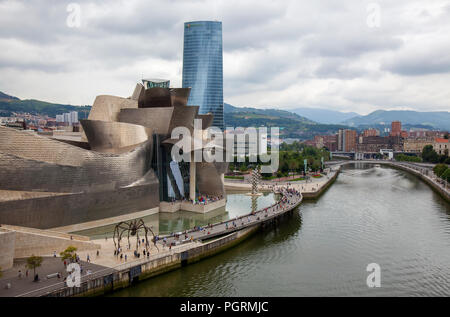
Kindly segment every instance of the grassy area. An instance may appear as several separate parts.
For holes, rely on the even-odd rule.
[[[224,176],[224,178],[229,179],[233,179],[244,180],[244,176]]]
[[[316,178],[320,178],[323,176],[321,175],[314,175],[311,177]]]
[[[291,180],[287,180],[290,182],[297,181],[302,181],[306,179],[303,177],[299,177],[301,178],[296,178]]]

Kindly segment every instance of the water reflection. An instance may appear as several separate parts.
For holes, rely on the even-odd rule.
[[[302,203],[300,210],[273,229],[261,231],[232,249],[176,271],[142,282],[135,286],[113,294],[115,296],[450,296],[450,205],[418,178],[400,170],[370,165],[359,164],[345,167],[332,187],[318,201]],[[372,289],[366,286],[367,265],[374,262],[381,266],[381,288]],[[239,208],[245,198],[237,195],[234,205]],[[246,196],[247,209],[251,207],[251,200]],[[258,200],[258,207],[262,208],[262,200]],[[227,208],[230,218],[233,210]]]
[[[214,223],[241,216],[249,213],[254,209],[259,209],[267,207],[275,203],[279,196],[272,193],[265,193],[261,196],[249,196],[241,192],[229,192],[227,195],[227,203],[225,207],[204,214],[182,211],[171,213],[161,213],[148,216],[142,218],[147,226],[151,227],[155,234],[162,234],[182,231],[198,226],[203,226],[209,223]],[[115,224],[105,226],[76,232],[76,233],[90,237],[92,239],[101,239],[105,237],[112,237]]]

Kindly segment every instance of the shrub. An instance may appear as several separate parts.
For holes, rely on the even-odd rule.
[[[443,174],[441,176],[442,179],[448,181],[446,182],[450,182],[450,168],[447,168]]]
[[[448,168],[447,165],[443,164],[438,164],[433,168],[433,172],[439,177],[441,177]]]

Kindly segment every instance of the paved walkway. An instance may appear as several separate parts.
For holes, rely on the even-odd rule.
[[[162,243],[164,246],[177,245],[196,240],[204,240],[236,231],[259,224],[260,223],[275,217],[298,206],[302,200],[302,196],[299,191],[293,188],[284,186],[281,186],[273,189],[283,195],[282,200],[271,206],[249,214],[222,222],[192,229],[187,231],[178,233],[173,235],[169,235],[160,237],[158,243]]]
[[[14,267],[3,272],[3,276],[0,280],[0,297],[29,296],[43,295],[52,290],[64,287],[64,279],[68,274],[60,258],[48,257],[43,257],[43,261],[40,267],[35,270],[39,277],[39,282],[33,282],[33,270],[28,270],[28,277],[26,274],[25,260],[15,262]],[[112,272],[114,270],[95,264],[81,261],[81,266],[83,270],[82,275],[82,281],[96,276],[99,274],[103,274],[108,270]],[[54,277],[49,279],[48,280],[47,275],[60,272],[61,278]],[[22,273],[22,277],[19,279],[19,269]],[[6,286],[9,282],[11,288],[7,289]]]
[[[136,237],[130,237],[130,247],[129,249],[127,239],[123,238],[121,242],[121,257],[114,254],[115,248],[112,238],[95,240],[93,242],[101,245],[100,254],[96,257],[95,252],[89,251],[84,251],[78,253],[82,260],[86,260],[88,254],[92,262],[108,267],[115,268],[119,266],[131,266],[143,262],[166,256],[175,252],[181,252],[201,244],[201,241],[247,228],[277,216],[282,213],[297,206],[301,201],[302,197],[300,193],[291,188],[288,190],[286,186],[274,188],[283,194],[283,198],[276,204],[272,206],[244,216],[211,225],[206,227],[194,228],[178,234],[161,236],[156,244],[151,243],[147,248],[145,242],[138,244],[137,251],[141,257],[137,258],[134,254],[137,241]],[[139,239],[146,239],[141,233]],[[150,256],[148,256],[148,251],[150,251]]]
[[[101,245],[98,256],[96,251],[86,251],[78,252],[83,268],[82,281],[101,275],[106,275],[126,267],[130,267],[171,254],[185,251],[201,244],[203,240],[224,235],[260,224],[278,216],[298,206],[301,202],[303,197],[300,192],[302,187],[313,191],[317,190],[331,178],[332,174],[312,183],[285,183],[281,186],[271,185],[262,185],[264,189],[273,191],[282,195],[281,200],[269,207],[237,218],[203,227],[196,228],[174,235],[160,237],[156,244],[152,243],[146,248],[144,243],[140,243],[137,250],[140,254],[139,259],[133,254],[136,247],[136,237],[129,238],[132,247],[128,248],[126,239],[121,240],[122,258],[114,254],[115,247],[112,238],[95,240],[93,242]],[[44,257],[44,261],[38,271],[40,282],[33,282],[30,273],[28,278],[18,278],[18,270],[26,271],[23,264],[17,263],[12,269],[5,272],[3,277],[0,281],[0,296],[41,296],[59,288],[63,288],[65,284],[63,280],[67,273],[60,258]],[[58,280],[57,278],[47,279],[46,275],[58,272],[63,276]],[[8,282],[13,286],[9,289],[3,288]],[[91,264],[85,261],[89,255]],[[147,256],[148,251],[150,251],[150,256]],[[142,254],[146,249],[146,255]],[[90,274],[86,274],[89,269]]]
[[[327,184],[330,178],[334,177],[340,167],[336,165],[330,168],[331,169],[326,169],[328,175],[322,174],[322,177],[318,178],[311,177],[309,180],[293,181],[287,180],[283,182],[275,181],[262,181],[258,187],[259,191],[271,192],[276,187],[289,185],[290,187],[295,189],[303,194],[315,193],[320,190],[323,186]],[[230,190],[249,191],[250,193],[252,185],[245,181],[235,181],[230,182],[226,179],[225,184],[226,189]]]
[[[327,163],[330,165],[335,166],[348,164],[353,163],[364,163],[400,166],[409,170],[420,174],[431,182],[433,183],[444,191],[450,196],[450,184],[436,176],[432,170],[435,165],[426,163],[405,162],[401,161],[396,161],[374,160],[354,160],[350,161],[339,161]]]

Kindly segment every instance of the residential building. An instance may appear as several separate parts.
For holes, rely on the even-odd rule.
[[[404,139],[403,146],[403,151],[405,152],[418,154],[422,152],[423,148],[427,145],[433,145],[434,138],[422,138],[418,139],[414,138],[406,138],[408,139]]]
[[[338,151],[347,152],[352,152],[356,151],[357,136],[356,131],[356,130],[345,129],[340,129],[338,133]]]
[[[433,144],[433,149],[440,155],[445,155],[449,156],[450,149],[449,144],[449,139],[439,138],[435,138]]]

